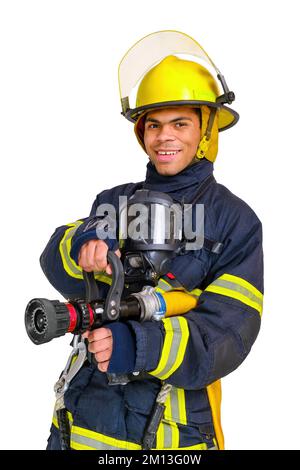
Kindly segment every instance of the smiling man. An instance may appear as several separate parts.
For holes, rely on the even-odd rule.
[[[137,183],[128,183],[100,192],[93,204],[89,217],[57,228],[41,256],[41,265],[51,284],[69,300],[85,296],[82,270],[96,272],[100,298],[105,298],[112,280],[110,267],[107,262],[107,250],[114,250],[131,269],[127,274],[128,293],[141,295],[141,286],[152,286],[157,297],[184,291],[195,303],[186,313],[177,305],[176,315],[168,316],[168,305],[156,309],[155,314],[160,320],[113,322],[85,333],[89,351],[88,359],[72,381],[64,397],[65,413],[69,421],[69,446],[73,449],[186,449],[224,449],[224,442],[220,418],[221,388],[220,379],[235,370],[248,355],[259,331],[263,296],[263,263],[261,223],[251,208],[222,185],[217,183],[213,175],[213,164],[217,156],[219,131],[232,127],[238,120],[237,113],[224,104],[231,104],[235,95],[230,92],[223,77],[198,43],[185,34],[173,31],[163,31],[145,37],[129,50],[122,60],[119,69],[122,114],[135,124],[135,135],[149,159],[145,180]],[[134,240],[124,240],[120,229],[119,239],[99,239],[95,227],[97,209],[104,204],[112,204],[119,214],[119,196],[156,206],[155,235],[149,240],[139,240],[138,250],[133,253]],[[183,236],[178,247],[174,239],[164,237],[164,209],[172,202],[189,205],[195,223],[196,204],[204,204],[204,241],[201,249],[191,250]],[[62,431],[55,413],[47,449],[61,449],[68,433],[65,425]],[[135,106],[130,108],[129,94],[140,79]],[[188,53],[199,61],[183,59],[174,54]]]

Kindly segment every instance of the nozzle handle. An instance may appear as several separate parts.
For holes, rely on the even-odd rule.
[[[112,269],[112,283],[107,296],[105,304],[104,315],[108,320],[115,320],[119,318],[120,312],[120,306],[121,298],[124,287],[124,271],[122,263],[119,257],[112,251],[108,251],[107,257]]]
[[[94,272],[87,272],[83,270],[83,279],[85,284],[86,294],[86,300],[88,303],[94,300],[99,300],[100,293],[94,276]]]
[[[124,287],[124,271],[122,263],[120,259],[113,251],[109,250],[107,254],[107,259],[112,269],[112,283],[108,292],[105,304],[103,318],[106,320],[117,320],[119,316],[121,297]],[[100,298],[99,289],[93,272],[87,272],[83,270],[83,278],[85,283],[86,293],[86,301],[89,302],[101,299]]]

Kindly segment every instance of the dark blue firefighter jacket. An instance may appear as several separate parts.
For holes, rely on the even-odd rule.
[[[220,379],[236,369],[248,355],[259,331],[262,311],[263,279],[262,227],[258,218],[250,207],[222,185],[213,180],[198,202],[204,204],[205,218],[205,238],[222,243],[222,250],[218,254],[206,247],[176,256],[170,267],[171,277],[166,276],[158,283],[158,290],[172,290],[179,287],[198,296],[197,306],[185,315],[167,318],[160,322],[139,322],[113,323],[106,325],[112,330],[114,347],[108,373],[141,372],[140,377],[126,385],[109,385],[107,376],[87,361],[75,378],[65,396],[71,428],[71,448],[76,449],[140,449],[143,434],[157,395],[163,383],[170,383],[173,387],[167,399],[165,413],[157,433],[154,447],[160,449],[190,449],[223,448],[223,438],[220,420]],[[143,183],[128,183],[101,192],[95,200],[89,217],[57,228],[50,239],[40,258],[42,268],[50,283],[67,299],[84,297],[85,292],[81,268],[77,265],[79,251],[83,243],[96,237],[94,229],[83,231],[100,203],[113,203],[118,214],[119,195],[132,195]],[[144,188],[167,193],[177,202],[192,200],[201,182],[213,172],[213,164],[204,159],[188,167],[175,176],[160,176],[152,164],[148,163]],[[53,449],[59,448],[56,417],[54,417],[48,448]],[[110,280],[108,275],[99,274],[97,278],[102,297],[106,295]],[[107,239],[109,247],[116,250],[117,243]]]

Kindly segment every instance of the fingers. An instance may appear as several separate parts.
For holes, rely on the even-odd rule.
[[[103,328],[98,328],[94,330],[87,332],[89,333],[88,338],[89,343],[91,343],[103,340],[103,339],[111,337],[112,339],[112,333],[110,329],[109,328],[101,327]]]
[[[94,241],[90,241],[86,243],[81,247],[78,258],[78,263],[84,270],[88,272],[92,271],[91,267],[88,262],[89,254],[90,249],[91,251],[93,244],[94,246]]]
[[[98,369],[102,372],[106,372],[108,368],[110,359],[112,354],[113,342],[112,334],[110,329],[106,328],[100,328],[89,332],[87,336],[85,332],[83,336],[87,337],[89,343],[88,350],[95,355],[95,358],[98,363]]]
[[[86,252],[86,261],[88,268],[92,270],[95,265],[95,252],[97,245],[93,240],[92,243],[89,243]]]
[[[98,241],[102,243],[96,243],[96,248],[94,254],[94,266],[97,268],[94,270],[100,271],[104,271],[107,266],[107,255],[108,247],[106,243],[102,241]]]
[[[107,274],[112,275],[112,270],[110,265],[107,265],[106,270],[105,270]]]
[[[109,365],[109,361],[105,361],[107,362],[98,363],[98,369],[102,372],[107,372]]]
[[[88,348],[90,352],[94,354],[103,353],[108,350],[112,349],[112,339],[110,338],[104,338],[103,340],[97,341],[90,343],[89,344]],[[105,357],[105,360],[109,359],[110,355],[109,357]]]
[[[111,266],[107,262],[107,257],[108,245],[102,240],[90,240],[82,246],[80,252],[79,251],[78,263],[84,270],[88,272],[95,271],[106,271],[106,273],[110,275],[112,274],[112,270]],[[118,248],[114,253],[121,259],[121,253]]]
[[[78,263],[84,270],[88,272],[95,271],[104,271],[107,266],[107,256],[108,246],[104,241],[100,240],[90,240],[82,246],[79,255],[78,259]]]

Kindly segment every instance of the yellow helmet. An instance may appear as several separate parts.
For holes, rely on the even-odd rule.
[[[229,90],[224,78],[203,49],[196,41],[183,33],[175,31],[161,31],[147,36],[134,45],[123,58],[119,67],[119,79],[122,113],[129,120],[135,122],[135,132],[139,142],[145,151],[144,140],[144,118],[147,112],[156,109],[183,106],[201,108],[202,126],[202,134],[197,153],[199,159],[205,157],[212,162],[216,159],[218,145],[218,132],[233,126],[238,120],[239,116],[235,111],[223,105],[234,101],[234,93]],[[173,54],[182,54],[195,56],[204,61],[205,67],[200,63],[177,57]],[[135,106],[131,108],[129,102],[129,95],[139,81]],[[218,83],[219,79],[223,88],[223,95]],[[213,73],[217,74],[217,79],[214,78]]]

